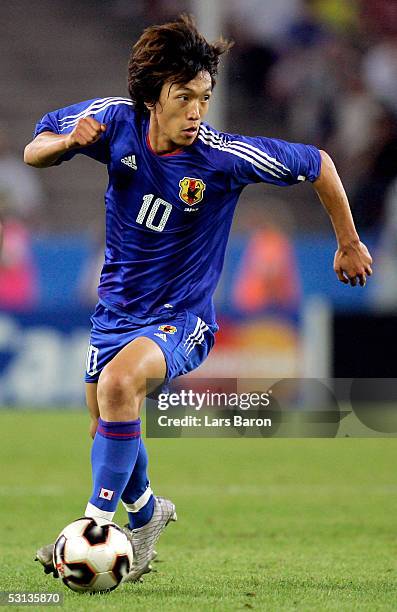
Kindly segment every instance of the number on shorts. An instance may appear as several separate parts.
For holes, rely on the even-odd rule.
[[[97,373],[97,369],[98,355],[99,349],[96,347],[90,344],[87,352],[86,365],[86,370],[88,375],[92,376],[96,374]]]

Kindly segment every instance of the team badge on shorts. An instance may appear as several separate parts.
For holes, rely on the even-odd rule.
[[[204,192],[207,187],[201,179],[185,177],[179,181],[180,190],[179,195],[180,199],[186,204],[192,207],[202,201]]]
[[[161,325],[157,328],[161,331],[165,333],[171,334],[175,334],[177,330],[178,329],[174,326],[172,325],[168,325],[164,324],[166,325]]]

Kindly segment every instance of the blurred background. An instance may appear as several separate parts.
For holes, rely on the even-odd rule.
[[[347,287],[338,282],[332,268],[335,241],[330,223],[310,184],[281,189],[262,185],[248,187],[241,197],[216,298],[220,327],[216,349],[196,375],[223,377],[392,377],[396,375],[397,271],[397,3],[389,0],[121,0],[21,0],[3,4],[0,25],[0,77],[2,85],[0,135],[0,209],[2,249],[0,263],[0,404],[22,406],[82,405],[83,401],[83,373],[89,330],[89,317],[96,300],[96,285],[103,254],[106,168],[82,156],[59,168],[36,170],[23,165],[23,149],[40,117],[49,111],[88,98],[127,95],[126,70],[130,49],[144,27],[171,19],[184,11],[195,14],[200,29],[210,40],[222,35],[235,39],[235,45],[223,64],[209,120],[216,128],[237,134],[260,135],[313,144],[330,152],[345,185],[361,237],[373,251],[375,274],[365,289]]]

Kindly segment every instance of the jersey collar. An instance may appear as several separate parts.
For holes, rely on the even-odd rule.
[[[149,137],[149,128],[147,128],[146,137],[146,144],[150,152],[157,157],[163,158],[166,157],[174,156],[184,152],[185,148],[186,147],[182,147],[173,151],[169,153],[159,154],[154,151],[151,145]]]

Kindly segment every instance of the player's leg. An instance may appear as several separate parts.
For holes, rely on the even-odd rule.
[[[97,399],[99,411],[98,427],[92,448],[91,457],[93,477],[93,491],[86,509],[86,516],[100,517],[112,520],[117,505],[133,471],[138,455],[141,442],[140,429],[140,409],[147,391],[147,379],[165,379],[166,365],[163,353],[156,343],[145,337],[138,337],[123,348],[104,368],[99,377],[97,389]]]
[[[121,497],[122,502],[128,514],[129,527],[132,529],[141,527],[147,523],[152,517],[154,508],[154,498],[147,472],[148,460],[148,455],[142,438],[141,440],[139,450],[134,469]]]
[[[154,545],[168,521],[174,519],[175,509],[173,504],[161,498],[155,498],[148,490],[149,483],[146,472],[147,464],[147,453],[141,439],[134,467],[135,454],[129,458],[129,467],[132,473],[127,484],[127,492],[125,498],[130,510],[130,525],[139,528],[135,530],[129,529],[125,531],[132,541],[135,554],[134,568],[130,580],[135,579],[150,570],[149,562],[155,556]],[[123,348],[103,370],[106,374],[102,379],[102,392],[104,408],[108,405],[106,401],[108,395],[113,401],[112,392],[114,388],[119,395],[125,415],[128,419],[128,404],[139,410],[145,393],[151,389],[146,389],[146,377],[163,380],[166,368],[164,356],[160,348],[148,338],[137,338]],[[101,434],[96,435],[97,425],[104,422],[105,428],[108,422],[111,429],[113,421],[102,421],[98,399],[98,382],[86,383],[86,402],[91,417],[90,432],[96,441]],[[36,557],[42,564],[46,573],[53,572],[56,578],[57,574],[52,562],[53,543],[38,549]],[[139,527],[150,524],[144,533]],[[108,419],[113,417],[110,409],[106,414]],[[133,369],[134,375],[130,375]]]
[[[129,524],[130,529],[139,528],[146,524],[152,518],[155,502],[153,493],[150,487],[149,479],[147,474],[148,456],[143,440],[141,438],[137,459],[132,473],[122,496],[122,501],[128,514]],[[99,407],[97,397],[97,383],[86,383],[86,402],[90,416],[90,434],[93,439],[97,429],[99,415]]]
[[[149,338],[141,337],[128,344],[104,369],[99,378],[96,397],[93,391],[87,389],[87,402],[91,416],[99,413],[97,433],[94,440],[92,456],[94,488],[93,494],[87,507],[86,514],[100,516],[99,512],[115,512],[123,480],[129,466],[131,471],[123,492],[123,502],[129,514],[129,524],[125,530],[132,543],[134,554],[134,565],[128,577],[128,581],[135,581],[151,570],[150,563],[155,555],[154,547],[162,532],[170,520],[176,520],[175,506],[168,500],[156,497],[152,493],[147,475],[148,458],[142,439],[138,438],[138,448],[131,446],[127,455],[122,455],[126,445],[124,434],[127,430],[119,431],[120,426],[124,428],[134,426],[139,419],[140,410],[145,394],[152,390],[147,387],[147,379],[164,379],[166,372],[165,360],[161,349],[155,344],[156,351],[151,350],[153,343]],[[104,432],[123,434],[122,438],[105,442],[101,440]],[[121,417],[131,420],[113,421],[119,414],[117,406],[119,404]],[[103,453],[108,453],[109,462],[104,466]],[[105,499],[103,489],[107,492],[111,491],[111,500]],[[163,359],[158,360],[158,352]]]
[[[137,460],[133,472],[130,478],[128,501],[132,502],[139,499],[149,485],[149,483],[146,472],[147,462],[147,452],[141,440]],[[92,438],[94,438],[96,433],[100,413],[97,398],[97,382],[92,383],[86,383],[85,387],[86,403],[90,416],[90,424],[89,431]],[[54,577],[58,576],[57,572],[53,564],[53,557],[54,543],[42,546],[36,553],[36,560],[40,561],[44,568],[45,573],[53,573]],[[128,514],[130,517],[137,518],[136,525],[131,524],[132,518],[130,520],[130,526],[140,526],[146,523],[152,518],[154,506],[154,498],[151,494],[148,499],[148,503],[142,507],[140,511]]]
[[[91,437],[94,438],[97,430],[99,416],[99,408],[97,400],[97,382],[91,383],[85,383],[85,389],[86,403],[89,413],[90,417],[90,421],[89,432]]]

